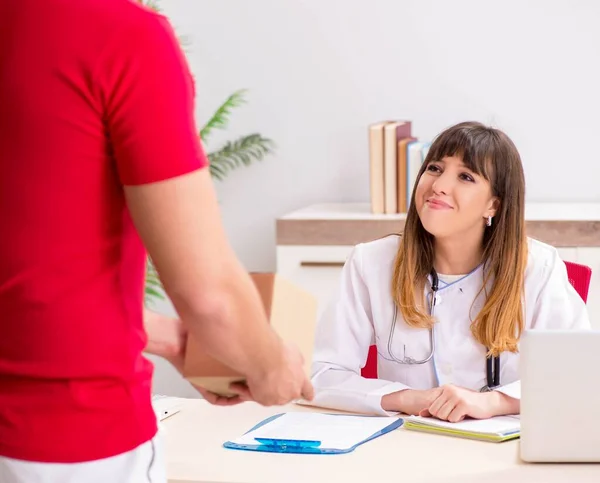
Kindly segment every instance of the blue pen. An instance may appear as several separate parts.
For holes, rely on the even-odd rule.
[[[282,439],[260,438],[255,438],[255,440],[261,444],[269,446],[273,446],[284,450],[289,447],[290,448],[316,448],[321,445],[321,441],[303,440],[290,440]]]

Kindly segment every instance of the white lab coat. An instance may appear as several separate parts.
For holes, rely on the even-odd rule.
[[[400,238],[396,235],[355,246],[344,266],[337,291],[317,325],[312,371],[312,380],[316,393],[313,405],[351,411],[387,415],[381,406],[381,396],[407,388],[427,389],[448,383],[477,390],[486,385],[485,348],[473,338],[470,329],[471,322],[483,306],[485,294],[474,300],[482,285],[483,275],[481,266],[462,279],[447,286],[440,283],[435,307],[436,329],[436,350],[433,360],[421,365],[400,364],[391,360],[388,344],[394,309],[391,293],[393,265]],[[566,269],[555,248],[536,240],[528,239],[529,253],[525,277],[524,307],[526,328],[565,329],[590,328],[587,310],[583,301],[568,281]],[[405,345],[406,354],[416,359],[425,359],[430,353],[429,330],[407,327],[399,310],[391,349],[396,359],[402,359]],[[512,397],[520,398],[520,384],[518,375],[519,353],[503,353],[501,357],[500,386],[498,390]],[[378,356],[378,379],[364,379],[360,373],[366,362],[369,346],[377,344]],[[429,296],[430,290],[428,285],[425,292]]]

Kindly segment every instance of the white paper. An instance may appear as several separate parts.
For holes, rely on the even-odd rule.
[[[181,404],[179,399],[174,397],[170,397],[161,395],[152,395],[152,405],[158,421],[162,421],[167,418],[179,412]]]
[[[473,419],[469,419],[455,423],[444,421],[430,417],[428,418],[417,416],[406,417],[405,421],[409,421],[425,425],[481,434],[493,434],[502,435],[520,430],[520,419],[518,415],[510,416],[499,416],[488,419],[479,420]]]
[[[246,434],[232,441],[234,443],[248,445],[260,444],[254,438],[318,441],[322,442],[318,448],[348,450],[399,419],[395,417],[334,415],[317,413],[299,413],[287,413],[253,431]]]

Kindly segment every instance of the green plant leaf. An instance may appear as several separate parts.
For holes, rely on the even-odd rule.
[[[161,12],[161,9],[159,5],[159,0],[140,0],[140,2],[144,5],[157,12]]]
[[[160,0],[137,0],[142,4],[149,8],[158,13],[164,13],[160,5]],[[177,35],[178,42],[185,53],[187,47],[191,44],[189,37],[185,36]]]
[[[237,168],[250,165],[253,161],[260,161],[273,152],[275,146],[273,141],[258,134],[252,134],[240,138],[234,141],[227,142],[219,151],[208,154],[210,165],[210,172],[213,177],[218,180],[223,180],[230,171]]]
[[[211,175],[216,179],[223,180],[230,171],[242,166],[247,166],[256,161],[260,161],[274,150],[274,143],[269,139],[257,134],[252,134],[226,143],[220,150],[208,154]],[[202,142],[206,141],[214,129],[226,129],[233,109],[245,104],[246,89],[240,89],[228,97],[199,132]],[[162,300],[167,299],[157,271],[148,257],[145,290],[145,304],[150,304],[157,299]],[[162,9],[160,5],[160,0],[139,0],[140,3],[157,12],[162,13]],[[177,36],[182,48],[190,43],[188,38],[184,36]]]
[[[157,300],[163,300],[166,298],[163,287],[157,272],[150,258],[148,256],[146,266],[145,291],[144,296],[146,305],[151,304]]]
[[[242,105],[246,102],[245,97],[247,90],[245,89],[240,89],[229,96],[217,110],[200,131],[200,136],[203,141],[206,142],[211,133],[215,129],[226,129],[232,109],[233,109]]]
[[[146,294],[156,298],[163,299],[164,299],[164,294],[150,287],[147,287],[145,291]]]

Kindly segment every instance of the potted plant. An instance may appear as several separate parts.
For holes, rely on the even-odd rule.
[[[215,180],[222,181],[233,170],[244,166],[248,166],[254,162],[263,160],[267,155],[273,152],[274,142],[258,133],[252,133],[226,142],[213,150],[207,150],[210,173]],[[246,103],[247,90],[241,89],[230,95],[218,108],[200,130],[199,135],[205,147],[208,146],[208,140],[212,132],[217,129],[223,130],[227,128],[232,111]],[[158,299],[164,299],[164,293],[157,273],[150,259],[148,259],[145,289],[145,300],[147,304],[151,304]],[[160,11],[159,0],[140,0],[142,4],[158,12]]]

